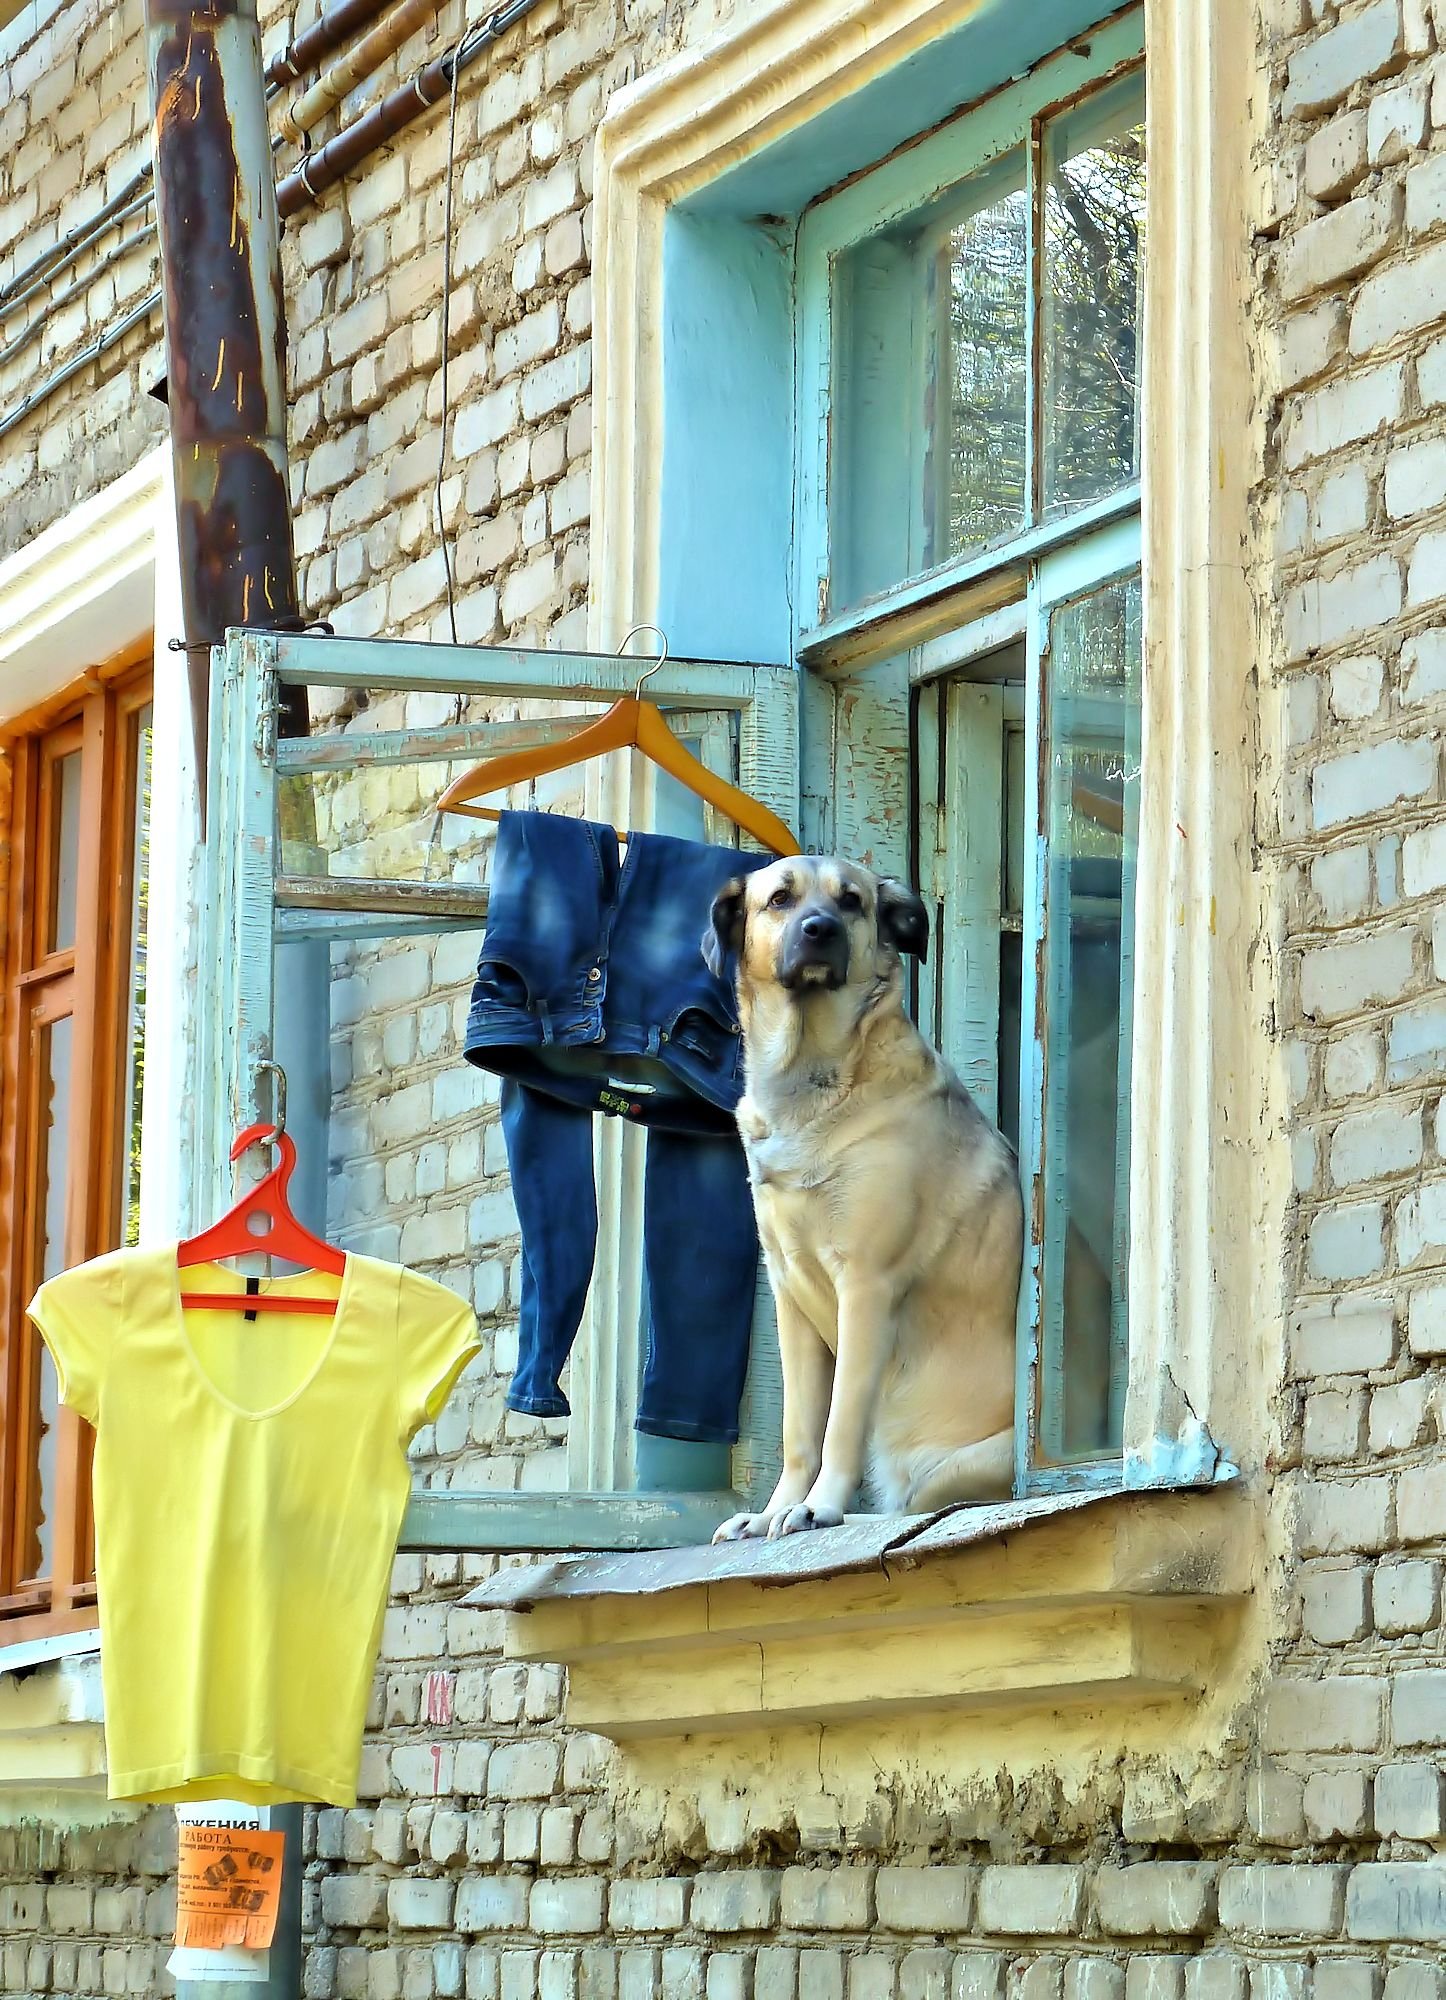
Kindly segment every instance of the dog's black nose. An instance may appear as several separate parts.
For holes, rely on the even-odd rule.
[[[810,912],[801,918],[800,927],[802,935],[812,943],[830,942],[840,936],[843,928],[840,919],[826,912]]]

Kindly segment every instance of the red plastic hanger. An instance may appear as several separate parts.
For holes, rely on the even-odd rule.
[[[297,1158],[296,1146],[281,1124],[256,1123],[241,1131],[229,1154],[234,1162],[252,1145],[265,1141],[275,1145],[279,1158],[271,1171],[211,1227],[178,1245],[177,1264],[181,1268],[259,1253],[282,1257],[304,1266],[338,1276],[345,1272],[345,1253],[311,1233],[295,1217],[289,1203],[288,1186]],[[255,1312],[275,1311],[335,1315],[336,1299],[265,1293],[183,1292],[180,1303],[187,1309]],[[266,1225],[257,1232],[250,1225],[256,1217]]]

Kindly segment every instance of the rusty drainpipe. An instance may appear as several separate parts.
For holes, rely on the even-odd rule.
[[[232,625],[295,628],[301,623],[288,486],[285,330],[279,240],[256,0],[145,0],[154,132],[156,200],[166,332],[167,392],[173,453],[185,636],[204,823],[210,651]],[[281,731],[305,733],[307,714],[303,690],[290,690]]]

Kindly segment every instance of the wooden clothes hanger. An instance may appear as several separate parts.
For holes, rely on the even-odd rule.
[[[657,707],[641,698],[644,681],[667,662],[666,641],[663,656],[643,673],[632,695],[619,698],[600,718],[566,740],[533,750],[508,753],[484,761],[451,783],[438,801],[437,810],[497,821],[500,810],[470,803],[482,795],[518,785],[616,750],[638,750],[700,798],[723,813],[762,846],[780,857],[802,852],[789,828],[761,802],[708,769],[677,740]]]
[[[243,1129],[229,1152],[233,1163],[253,1144],[268,1142],[275,1146],[279,1158],[272,1170],[209,1228],[178,1245],[177,1264],[180,1269],[258,1253],[279,1257],[337,1277],[345,1272],[346,1254],[306,1229],[291,1210],[288,1187],[297,1159],[296,1147],[285,1128],[285,1082],[279,1067],[266,1062],[258,1067],[273,1070],[277,1078],[277,1118],[274,1124],[258,1122]],[[181,1304],[186,1309],[335,1315],[338,1303],[333,1299],[275,1293],[182,1292]],[[250,1226],[255,1217],[266,1225],[257,1233]]]

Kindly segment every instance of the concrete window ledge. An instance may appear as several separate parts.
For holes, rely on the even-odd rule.
[[[95,1632],[0,1649],[0,1801],[19,1793],[77,1792],[105,1796],[106,1777],[100,1659]]]
[[[909,1517],[855,1517],[836,1529],[781,1540],[560,1561],[502,1572],[464,1601],[506,1612],[506,1652],[514,1660],[565,1663],[569,1670],[567,1722],[617,1740],[707,1730],[738,1730],[947,1707],[950,1711],[1192,1699],[1217,1678],[1249,1590],[1255,1543],[1247,1497],[1234,1486],[1079,1493]]]

